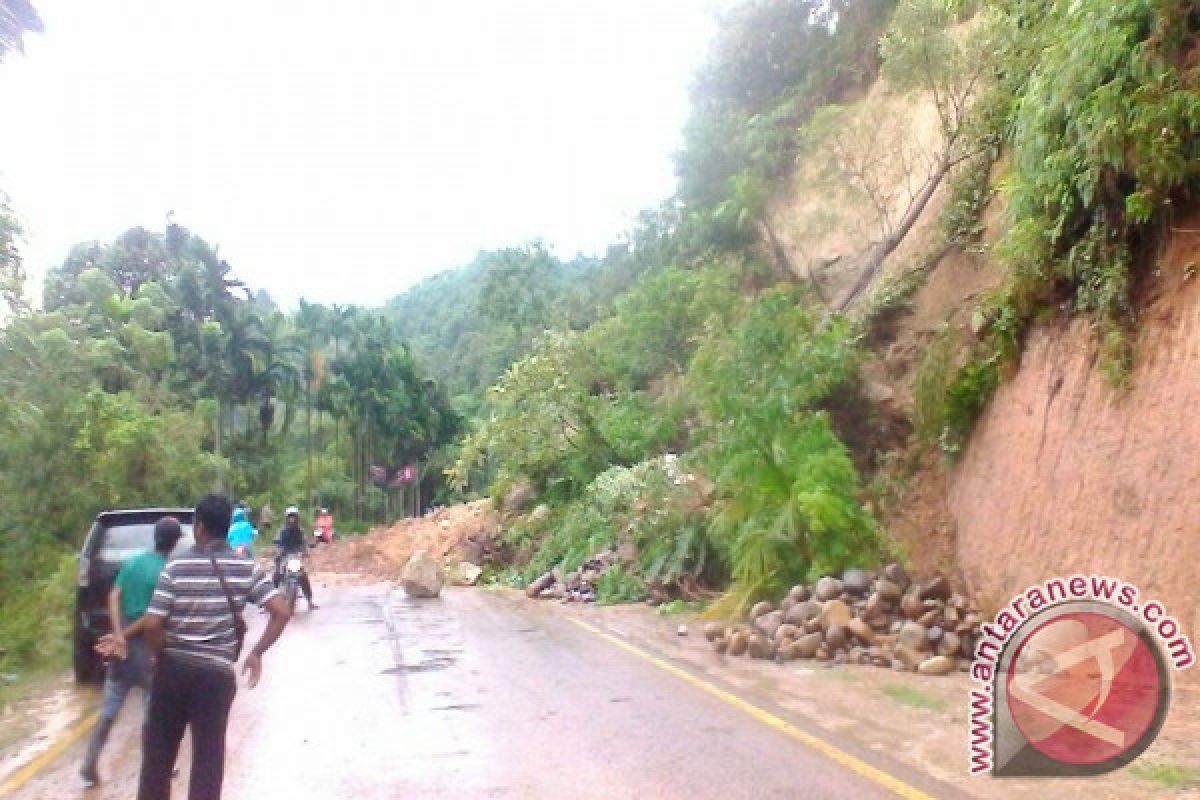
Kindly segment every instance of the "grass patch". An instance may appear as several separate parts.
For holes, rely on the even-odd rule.
[[[943,699],[906,685],[896,684],[886,684],[881,687],[881,691],[896,702],[910,707],[940,712],[946,710],[946,703]]]
[[[1137,778],[1158,784],[1169,789],[1177,789],[1200,785],[1200,770],[1168,761],[1134,763],[1130,768],[1130,773]]]
[[[655,608],[655,613],[661,615],[672,615],[690,612],[697,613],[704,611],[709,604],[707,600],[687,601],[677,598],[661,604]]]

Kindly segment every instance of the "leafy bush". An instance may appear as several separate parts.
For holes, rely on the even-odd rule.
[[[704,412],[705,455],[717,482],[716,517],[711,531],[732,569],[735,602],[876,556],[880,544],[873,518],[859,503],[860,478],[847,450],[835,433],[821,403],[856,379],[859,350],[847,323],[839,317],[822,328],[813,313],[797,303],[794,292],[773,290],[762,293],[730,336],[714,336],[699,349],[689,379]]]
[[[1008,137],[1014,157],[1009,192],[1012,226],[999,248],[1021,286],[1018,295],[1046,298],[1059,281],[1071,289],[1076,311],[1094,311],[1111,321],[1129,316],[1133,250],[1152,233],[1154,223],[1171,216],[1174,200],[1196,185],[1200,173],[1200,102],[1187,61],[1200,23],[1189,4],[1172,0],[1141,0],[1125,3],[1084,0],[1069,4],[1024,0],[1009,7],[1008,18],[1018,33],[1006,58],[1016,72],[1022,62],[1032,66],[1012,108]],[[1102,328],[1109,339],[1119,335],[1120,327],[1106,323]],[[1104,350],[1120,356],[1128,351],[1108,341]],[[1021,311],[1027,316],[1036,309],[1024,302]]]
[[[700,513],[692,504],[694,487],[673,456],[665,456],[630,467],[614,467],[599,475],[577,500],[565,507],[556,517],[538,523],[519,525],[505,535],[507,542],[520,549],[541,536],[536,549],[523,571],[527,581],[556,566],[569,573],[597,553],[623,543],[632,544],[638,555],[637,564],[631,566],[641,579],[651,582],[670,585],[684,576],[706,574],[720,581],[719,560],[711,554],[712,546]]]
[[[626,570],[623,565],[618,564],[608,570],[601,576],[596,585],[596,602],[602,605],[608,605],[637,602],[645,599],[648,593],[645,584],[640,578]]]
[[[996,357],[983,359],[977,358],[967,362],[947,388],[945,395],[944,418],[938,440],[941,450],[950,455],[957,454],[965,442],[976,420],[985,407],[999,383],[1000,372]]]
[[[954,330],[948,327],[942,329],[925,347],[922,357],[915,372],[913,387],[914,409],[913,420],[916,433],[926,441],[937,441],[941,435],[947,420],[946,397],[947,391],[957,372],[959,350]]]
[[[75,553],[62,551],[58,546],[46,543],[31,552],[37,567],[26,570],[26,575],[20,583],[8,584],[0,595],[0,603],[5,611],[0,617],[0,645],[8,650],[6,668],[39,667],[43,665],[65,663],[71,647],[71,627],[76,571]]]

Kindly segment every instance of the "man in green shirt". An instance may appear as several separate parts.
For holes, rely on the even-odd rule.
[[[101,712],[93,731],[80,773],[86,785],[91,786],[98,784],[97,761],[116,718],[132,686],[149,689],[150,667],[149,652],[142,632],[144,625],[142,618],[149,604],[166,558],[174,548],[182,534],[179,521],[172,517],[164,517],[156,523],[154,533],[155,549],[138,554],[123,563],[108,597],[108,611],[113,624],[113,633],[103,638],[97,648],[99,652],[113,657],[106,676]]]

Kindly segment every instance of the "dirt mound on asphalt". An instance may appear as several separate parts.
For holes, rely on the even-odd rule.
[[[328,573],[354,574],[385,579],[397,579],[404,565],[415,550],[424,550],[437,559],[443,561],[474,560],[472,556],[481,551],[480,543],[490,540],[497,531],[497,516],[488,499],[441,509],[420,517],[401,520],[388,527],[375,528],[363,535],[345,537],[328,546],[319,547],[314,556],[314,565],[317,571]]]

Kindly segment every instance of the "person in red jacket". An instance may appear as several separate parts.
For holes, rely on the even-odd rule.
[[[333,527],[334,525],[332,516],[327,508],[320,508],[315,519],[315,538],[319,541],[327,544],[333,542],[334,531]]]

